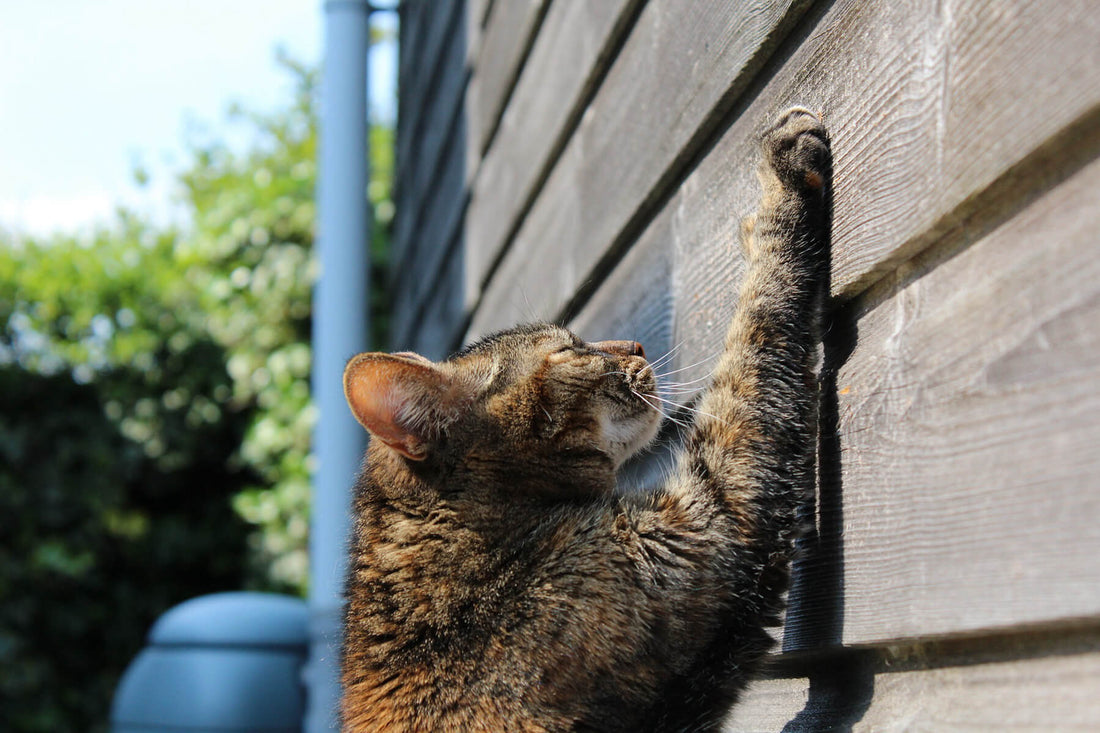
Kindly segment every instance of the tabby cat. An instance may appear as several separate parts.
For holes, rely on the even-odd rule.
[[[723,355],[698,403],[675,469],[662,488],[647,492],[616,492],[616,470],[658,433],[656,379],[640,345],[631,341],[584,342],[562,327],[540,323],[493,334],[438,364],[412,353],[356,355],[347,365],[344,381],[348,405],[373,437],[355,492],[343,668],[345,730],[362,731],[713,731],[772,642],[765,628],[779,623],[794,538],[813,489],[817,388],[813,365],[829,261],[830,152],[827,134],[815,115],[795,107],[763,136],[762,207],[744,228],[748,267]]]

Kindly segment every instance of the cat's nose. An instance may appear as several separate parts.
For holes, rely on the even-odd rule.
[[[592,348],[603,352],[617,355],[645,357],[644,347],[638,342],[625,340],[617,340],[613,341],[604,341],[591,344]]]

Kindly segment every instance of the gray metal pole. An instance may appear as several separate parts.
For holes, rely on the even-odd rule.
[[[310,733],[333,730],[338,728],[339,659],[351,487],[365,448],[365,434],[344,403],[342,373],[346,359],[367,347],[369,213],[366,195],[368,179],[367,72],[370,4],[365,0],[324,0],[324,60],[321,95],[317,257],[321,272],[314,293],[312,390],[320,414],[314,433],[315,470],[310,543],[310,659],[305,679],[309,692],[304,730]]]

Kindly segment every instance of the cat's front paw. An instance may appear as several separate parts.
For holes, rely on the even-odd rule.
[[[801,107],[793,107],[781,115],[777,121],[764,135],[762,143],[765,162],[784,186],[801,191],[823,191],[830,181],[832,165],[829,136],[820,119],[813,112]]]

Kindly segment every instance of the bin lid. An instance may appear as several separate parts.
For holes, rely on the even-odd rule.
[[[276,594],[243,591],[210,594],[186,601],[174,607],[160,617],[149,632],[148,641],[151,645],[221,646],[242,647],[304,647],[308,642],[308,613],[306,603],[300,599]]]

